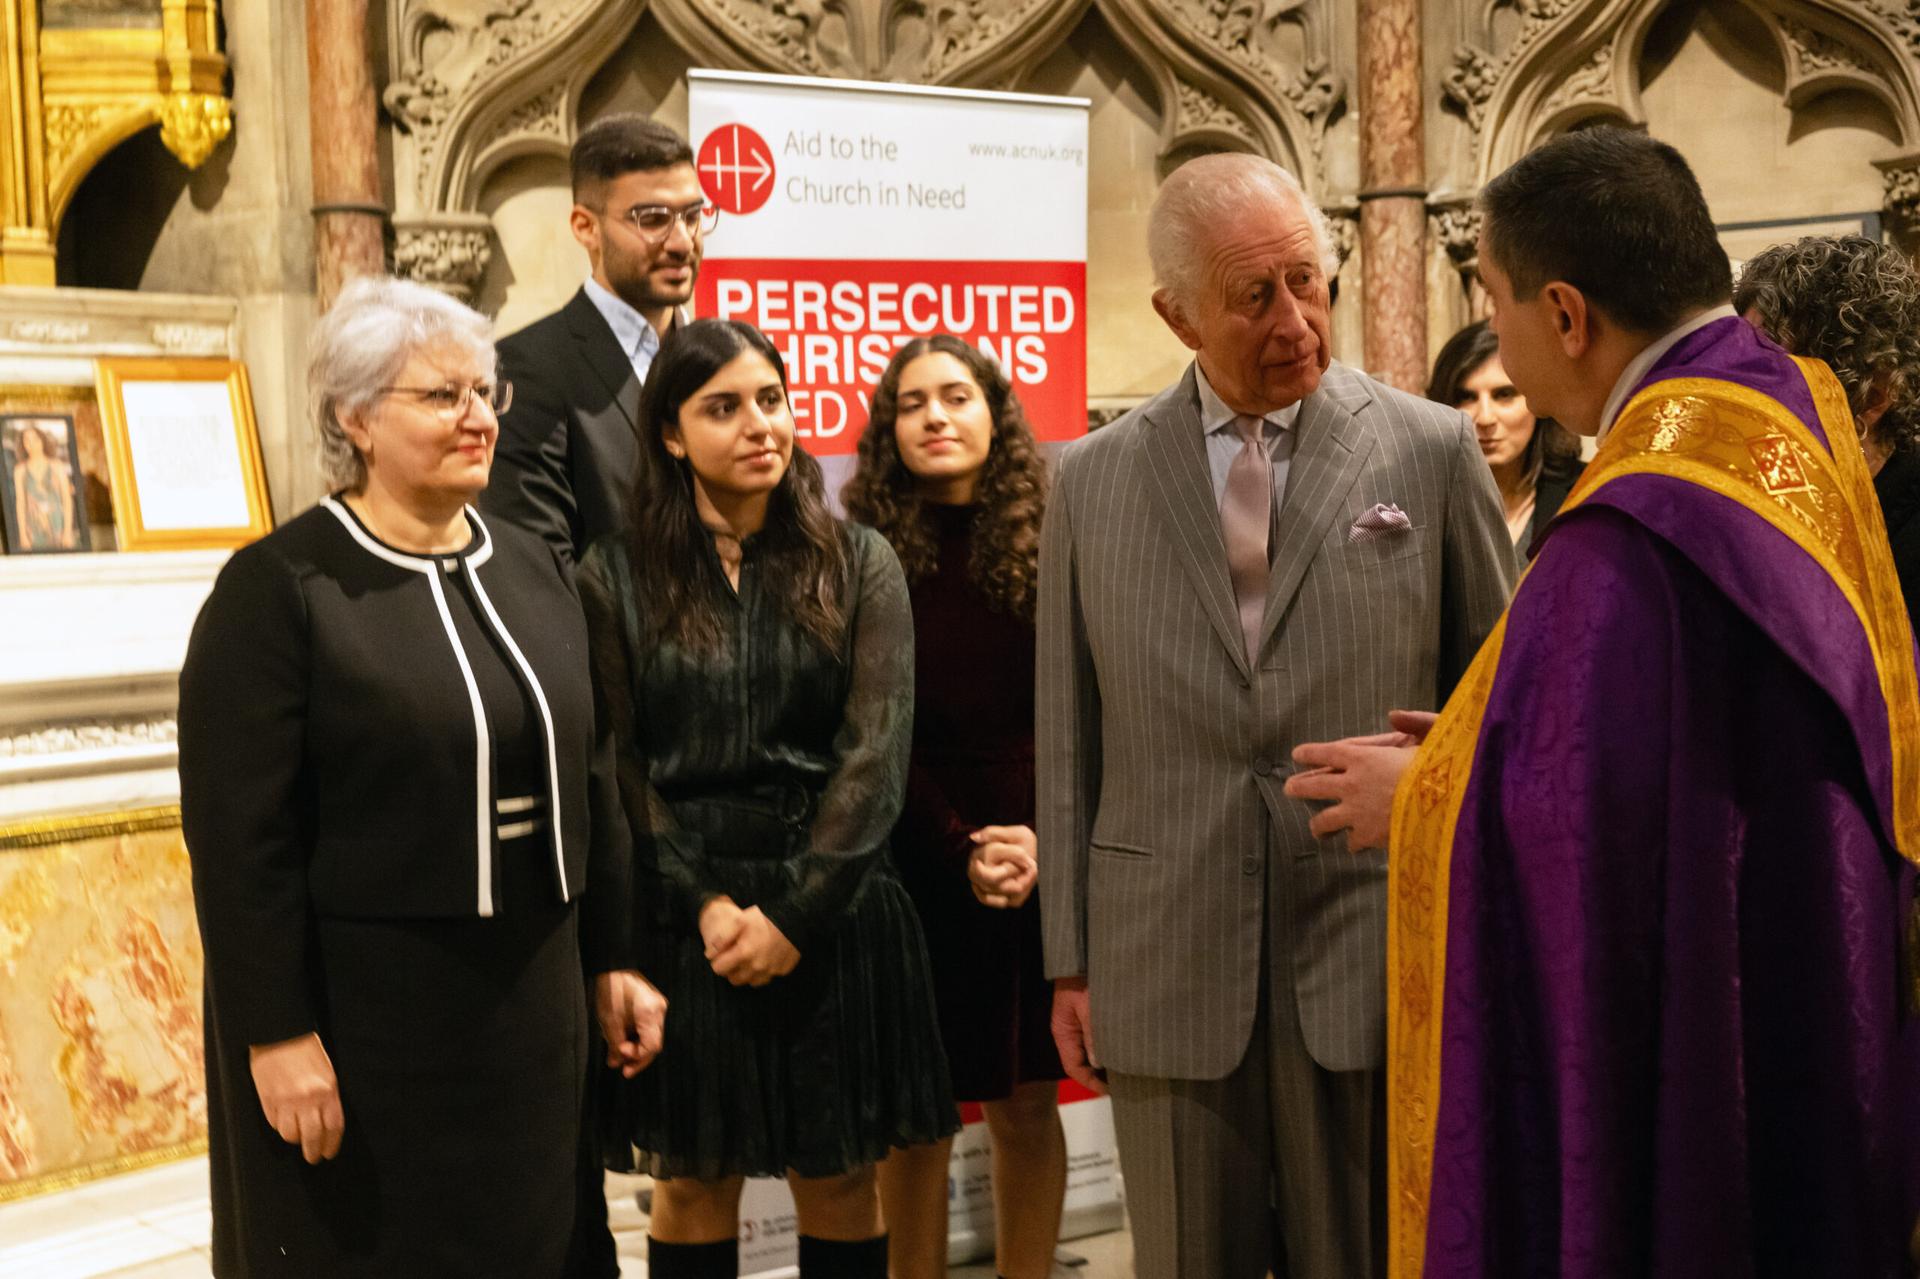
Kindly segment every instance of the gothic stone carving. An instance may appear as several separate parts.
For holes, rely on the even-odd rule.
[[[1455,269],[1465,275],[1470,275],[1477,267],[1477,248],[1482,225],[1482,216],[1471,195],[1434,200],[1430,205],[1432,238],[1443,247]]]
[[[395,218],[394,267],[396,274],[439,289],[467,301],[480,282],[491,255],[490,224],[483,215],[444,215],[424,222]]]
[[[1920,233],[1920,156],[1910,155],[1881,163],[1884,183],[1883,214],[1896,231],[1906,234]]]

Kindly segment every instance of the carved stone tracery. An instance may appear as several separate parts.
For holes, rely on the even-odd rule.
[[[726,68],[998,88],[1011,87],[1064,40],[1086,10],[1083,0],[535,0],[390,0],[388,46],[394,53],[382,102],[395,127],[395,269],[466,297],[483,274],[492,247],[477,209],[486,176],[505,157],[539,150],[562,156],[574,137],[579,91],[642,15],[649,11],[697,64]],[[1162,155],[1192,147],[1243,149],[1264,154],[1294,170],[1309,189],[1327,201],[1324,140],[1349,103],[1332,25],[1340,10],[1329,0],[1092,0],[1159,88]]]

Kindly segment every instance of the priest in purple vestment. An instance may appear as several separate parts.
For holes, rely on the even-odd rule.
[[[1480,261],[1508,374],[1537,411],[1598,439],[1597,455],[1544,538],[1509,610],[1438,719],[1399,715],[1393,736],[1300,747],[1288,793],[1325,802],[1315,833],[1347,828],[1356,847],[1378,841],[1390,817],[1389,1172],[1391,1273],[1397,1276],[1897,1276],[1910,1272],[1912,1114],[1920,1089],[1907,1023],[1915,978],[1903,945],[1920,842],[1920,714],[1913,642],[1870,478],[1842,389],[1823,363],[1790,357],[1730,310],[1730,271],[1697,184],[1679,153],[1640,134],[1605,128],[1575,132],[1533,151],[1484,189]]]

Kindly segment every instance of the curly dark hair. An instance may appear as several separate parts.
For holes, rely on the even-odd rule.
[[[867,425],[857,448],[857,467],[841,494],[849,517],[878,529],[893,547],[910,582],[920,582],[938,566],[936,541],[922,514],[924,501],[900,454],[895,431],[899,383],[906,366],[924,355],[941,352],[959,360],[982,392],[993,422],[992,442],[977,485],[969,575],[994,607],[1025,619],[1033,618],[1037,583],[1039,536],[1047,488],[1046,466],[1009,379],[996,361],[961,339],[946,333],[916,339],[898,350],[877,382]]]
[[[693,653],[714,653],[723,648],[729,605],[725,583],[711,569],[713,534],[699,521],[691,463],[667,453],[663,428],[678,423],[681,407],[725,366],[746,352],[761,355],[778,375],[784,394],[788,378],[779,351],[754,326],[738,321],[705,319],[676,327],[662,344],[644,386],[639,414],[642,455],[630,505],[630,559],[646,624],[655,638],[669,637]],[[796,444],[787,470],[772,494],[758,543],[765,577],[785,614],[831,651],[836,649],[848,622],[843,598],[849,579],[849,555],[844,530],[828,508],[820,464]]]
[[[1901,250],[1857,235],[1805,238],[1765,250],[1745,265],[1734,294],[1735,309],[1757,320],[1764,331],[1789,352],[1826,361],[1842,384],[1856,419],[1868,408],[1877,386],[1885,391],[1888,404],[1871,431],[1877,442],[1897,452],[1920,451],[1920,277]]]
[[[1464,384],[1485,362],[1498,356],[1498,337],[1483,319],[1467,325],[1452,336],[1438,354],[1426,393],[1427,399],[1457,408],[1463,396]],[[1523,457],[1525,474],[1535,486],[1543,479],[1560,482],[1569,480],[1581,470],[1581,444],[1577,436],[1551,418],[1536,416],[1534,432]]]

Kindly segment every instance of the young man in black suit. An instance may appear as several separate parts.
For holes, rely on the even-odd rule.
[[[642,382],[660,344],[693,294],[706,232],[716,215],[703,198],[688,142],[672,129],[634,113],[601,118],[581,132],[571,151],[571,231],[588,253],[592,275],[565,307],[499,342],[500,375],[515,387],[511,410],[503,415],[492,479],[480,500],[481,508],[537,532],[575,562],[598,537],[625,526],[624,509],[638,455],[635,421]]]

